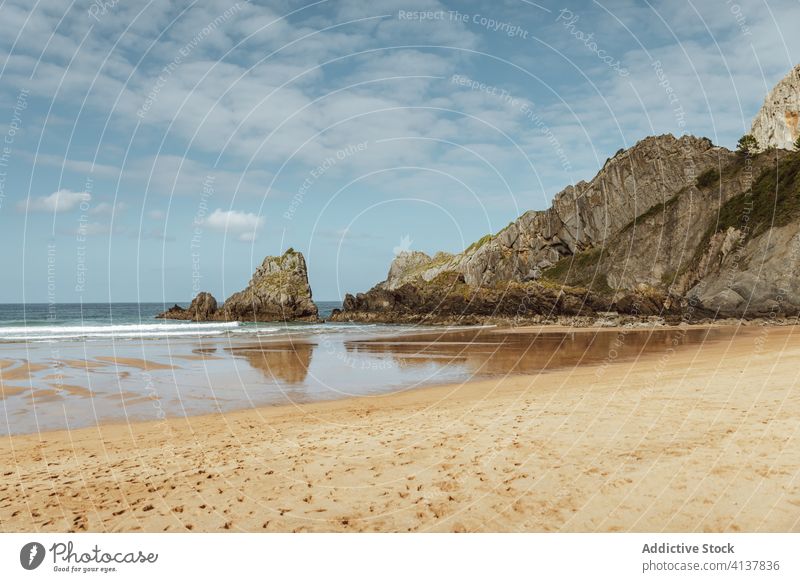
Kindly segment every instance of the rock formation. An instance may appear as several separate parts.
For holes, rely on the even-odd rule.
[[[342,310],[333,310],[331,321],[360,321],[364,322],[469,324],[517,321],[536,323],[572,322],[581,325],[593,323],[598,314],[611,314],[618,321],[640,321],[648,316],[680,318],[676,310],[663,310],[664,297],[624,292],[612,297],[588,291],[582,288],[534,282],[522,283],[508,282],[491,286],[474,287],[465,283],[463,275],[447,271],[431,281],[408,282],[395,289],[387,289],[379,285],[367,292],[346,296]],[[620,313],[633,315],[627,319],[618,319]],[[638,306],[634,312],[632,305]]]
[[[737,154],[698,138],[650,137],[610,159],[592,181],[562,190],[549,210],[527,213],[495,235],[486,236],[458,255],[438,255],[433,258],[418,252],[397,257],[386,280],[365,293],[346,296],[342,311],[333,313],[333,321],[464,322],[522,319],[538,322],[612,312],[637,318],[660,317],[675,321],[694,321],[719,317],[778,318],[800,314],[800,153],[777,150],[751,155]]]
[[[561,321],[615,323],[652,318],[685,322],[718,317],[778,318],[800,314],[800,152],[789,151],[797,138],[800,107],[800,65],[771,91],[754,121],[752,132],[764,150],[757,154],[734,153],[701,137],[664,135],[647,138],[611,157],[592,180],[569,186],[555,196],[550,209],[527,212],[497,233],[486,235],[459,254],[437,253],[432,257],[419,251],[400,253],[391,265],[386,279],[365,293],[346,296],[342,310],[334,310],[333,321],[438,322],[468,323],[517,319],[533,322]],[[176,306],[162,316],[183,319],[317,319],[317,309],[312,300],[303,256],[290,250],[282,257],[267,257],[245,290],[232,296],[218,309],[212,296],[198,296],[186,311]]]
[[[280,257],[268,256],[258,268],[246,288],[231,295],[220,308],[211,293],[201,292],[195,297],[187,309],[182,309],[177,305],[156,317],[167,319],[176,319],[200,321],[287,321],[291,320],[318,321],[318,309],[312,298],[312,294],[308,281],[306,264],[302,254],[290,248]]]
[[[757,139],[760,148],[764,149],[771,147],[790,150],[794,148],[794,144],[800,135],[800,65],[798,65],[771,90],[752,124],[751,134]]]
[[[157,316],[158,318],[187,320],[198,321],[207,321],[213,318],[217,310],[217,301],[210,293],[204,292],[200,292],[191,302],[188,308],[185,309],[176,304],[165,312]]]
[[[420,252],[400,254],[392,264],[387,279],[366,293],[346,297],[342,310],[331,317],[335,320],[410,321],[457,321],[465,318],[487,320],[521,318],[548,320],[561,316],[578,317],[608,311],[619,311],[641,316],[665,315],[679,317],[679,301],[669,300],[673,290],[660,285],[638,285],[638,279],[612,289],[607,278],[611,270],[603,261],[603,270],[596,270],[605,248],[616,247],[620,233],[631,230],[641,235],[642,228],[630,229],[641,218],[668,204],[678,193],[691,195],[696,189],[697,174],[709,168],[727,165],[737,156],[724,148],[715,147],[708,139],[665,135],[647,138],[609,159],[594,179],[568,187],[554,197],[553,205],[548,210],[527,212],[498,233],[484,237],[457,255],[438,254],[432,258]],[[644,283],[652,283],[653,264],[647,255],[622,256],[620,264],[629,264],[631,272],[649,274]]]
[[[418,278],[428,282],[442,273],[453,271],[463,274],[466,283],[473,286],[488,285],[504,281],[524,281],[537,279],[542,271],[562,259],[587,249],[603,246],[607,239],[641,214],[672,197],[676,192],[693,184],[699,172],[714,165],[718,166],[733,155],[727,150],[714,146],[709,140],[686,136],[678,139],[671,135],[645,138],[628,150],[621,151],[608,161],[593,180],[569,186],[555,196],[551,207],[543,211],[529,211],[495,235],[487,235],[458,255],[439,254],[432,260],[423,253],[401,254],[394,263],[382,288],[393,289]]]

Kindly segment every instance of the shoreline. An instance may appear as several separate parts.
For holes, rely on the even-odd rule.
[[[718,330],[734,334],[755,328],[736,324],[697,323],[699,324],[631,326],[575,327],[558,324],[516,326],[484,325],[448,326],[431,325],[413,329],[404,329],[399,333],[383,333],[352,338],[361,344],[372,345],[406,339],[432,340],[432,345],[439,345],[448,336],[462,333],[479,332],[509,336],[559,334],[597,334],[640,335],[680,330],[691,331]],[[445,382],[424,383],[397,387],[388,391],[372,394],[350,395],[302,402],[248,405],[211,412],[198,412],[186,414],[169,414],[160,418],[144,419],[137,417],[130,420],[104,419],[97,423],[71,429],[72,431],[93,429],[103,426],[124,426],[185,420],[189,418],[203,418],[256,410],[291,409],[342,402],[367,400],[418,391],[452,387],[455,383]],[[118,356],[95,356],[93,360],[79,360],[59,359],[58,364],[89,371],[111,365],[135,370],[146,377],[155,371],[177,372],[179,367],[176,362],[160,363],[147,359]],[[264,348],[310,346],[314,344],[313,336],[294,337],[290,335],[260,338],[253,344],[249,338],[238,338],[241,344],[224,348],[234,355],[261,352]],[[36,362],[28,362],[22,371],[18,368],[0,376],[1,380],[30,378],[30,372],[47,371],[49,366]],[[563,364],[527,372],[511,370],[493,377],[512,378],[550,373],[565,369],[569,365]],[[126,391],[121,394],[125,404],[158,402],[157,391],[144,395]],[[170,359],[179,361],[211,361],[221,359],[212,352],[183,355],[171,353]],[[54,433],[67,433],[67,429],[49,429],[0,435],[0,438],[13,438]],[[94,396],[93,391],[61,382],[60,390],[88,397]],[[3,386],[0,380],[0,403],[4,396],[13,396],[27,389],[14,386]],[[491,379],[480,375],[457,384],[469,384]],[[3,360],[0,364],[0,372],[13,362]],[[651,353],[643,352],[637,358],[653,357]],[[14,372],[22,372],[23,376],[14,379]],[[53,391],[49,389],[44,395],[49,398]],[[577,366],[585,367],[592,364],[578,363]],[[131,376],[128,372],[123,372],[126,378]]]
[[[800,531],[800,491],[796,485],[800,463],[800,438],[795,420],[800,407],[795,363],[800,355],[800,335],[795,328],[764,327],[761,333],[737,333],[728,339],[677,349],[661,367],[663,356],[553,370],[543,374],[510,376],[355,398],[132,423],[104,424],[89,428],[6,437],[0,450],[6,483],[0,490],[0,529],[10,531]]]

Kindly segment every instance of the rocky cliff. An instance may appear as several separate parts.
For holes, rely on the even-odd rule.
[[[714,145],[707,139],[664,135],[645,139],[627,150],[616,153],[590,182],[581,182],[557,193],[549,210],[527,212],[498,233],[485,236],[457,255],[440,253],[432,258],[419,252],[401,254],[393,262],[386,280],[368,292],[346,297],[342,311],[333,315],[334,320],[431,321],[454,321],[460,318],[481,319],[535,318],[547,320],[561,316],[576,317],[614,310],[649,315],[677,315],[676,311],[663,309],[670,290],[653,286],[624,285],[615,290],[610,287],[606,273],[591,270],[602,257],[602,251],[640,217],[666,204],[679,192],[686,193],[695,188],[698,172],[728,164],[736,155]],[[651,266],[648,257],[640,256],[633,259],[649,273]]]
[[[306,262],[302,254],[290,248],[281,256],[268,256],[258,268],[245,289],[231,295],[220,308],[211,293],[201,292],[195,297],[187,309],[176,306],[158,316],[159,318],[201,321],[217,320],[224,321],[287,321],[291,320],[318,321],[318,309],[312,298],[312,293],[308,282]]]
[[[686,136],[678,139],[671,135],[645,138],[628,150],[617,152],[590,182],[581,182],[556,194],[551,207],[543,211],[529,211],[496,234],[485,236],[458,255],[439,254],[432,259],[423,253],[403,254],[393,263],[387,279],[381,286],[387,289],[394,289],[418,278],[428,282],[444,272],[462,273],[466,283],[474,286],[489,285],[504,281],[525,281],[537,279],[543,271],[562,259],[588,249],[603,246],[608,239],[641,214],[671,198],[676,192],[693,184],[698,173],[710,167],[724,163],[733,154],[723,148],[714,147],[709,140]]]
[[[609,160],[593,180],[566,189],[557,195],[550,210],[527,213],[495,235],[484,237],[460,254],[429,256],[417,252],[399,256],[390,268],[388,278],[368,292],[346,297],[342,311],[334,314],[333,320],[449,322],[523,318],[548,322],[555,318],[591,316],[612,311],[638,318],[649,316],[688,321],[720,317],[779,317],[800,313],[800,153],[776,150],[753,155],[738,154],[712,145],[708,140],[661,136],[647,139]]]
[[[770,92],[751,129],[762,147],[760,153],[734,153],[701,137],[664,135],[647,138],[609,158],[593,179],[569,186],[554,196],[550,209],[527,212],[498,232],[486,235],[458,254],[436,253],[433,257],[419,251],[400,253],[389,267],[387,278],[366,292],[346,296],[343,307],[330,317],[335,321],[442,322],[472,322],[517,319],[534,322],[609,320],[651,318],[686,322],[721,317],[778,318],[800,314],[800,152],[791,151],[797,138],[800,103],[800,65]],[[161,316],[183,319],[285,320],[317,318],[302,255],[291,250],[281,257],[267,257],[245,290],[231,296],[220,308],[209,294],[199,294],[186,311],[177,306]]]
[[[761,149],[772,147],[790,150],[794,148],[794,144],[800,135],[800,65],[798,65],[771,90],[752,124],[751,133],[757,140]]]

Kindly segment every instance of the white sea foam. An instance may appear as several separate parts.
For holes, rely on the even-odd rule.
[[[99,325],[67,325],[57,326],[43,325],[4,327],[0,327],[0,341],[30,341],[105,338],[103,339],[158,338],[196,336],[212,336],[241,331],[250,331],[246,329],[240,330],[240,322],[225,322],[203,323],[186,322],[182,323]],[[261,331],[257,326],[251,326],[252,332]]]
[[[365,334],[373,334],[382,330],[390,336],[414,331],[416,327],[394,326],[386,326],[379,324],[319,323],[282,323],[200,322],[123,323],[103,324],[89,320],[81,326],[79,320],[66,321],[58,325],[40,320],[29,325],[19,325],[18,320],[5,327],[0,323],[0,343],[23,342],[40,342],[149,339],[156,340],[160,339],[202,337],[248,337],[261,338],[286,336],[319,336],[329,334],[343,334],[356,336]]]

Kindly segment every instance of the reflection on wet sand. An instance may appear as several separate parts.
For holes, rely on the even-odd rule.
[[[68,360],[64,359],[60,359],[58,360],[53,360],[54,367],[67,367],[85,370],[92,370],[102,368],[108,366],[108,362],[101,362],[83,359]]]
[[[0,401],[16,396],[27,394],[31,391],[31,387],[14,385],[18,383],[29,383],[32,377],[37,373],[48,369],[47,364],[41,364],[31,363],[26,360],[21,360],[17,362],[13,360],[3,360],[0,363]],[[9,382],[14,382],[14,384],[9,384]]]
[[[0,375],[0,383],[4,384],[10,381],[16,382],[29,380],[33,374],[49,368],[47,364],[31,363],[25,360],[21,360],[19,364],[15,367],[8,366]]]
[[[667,350],[730,336],[731,332],[720,328],[651,330],[622,329],[611,331],[550,332],[535,330],[528,332],[505,333],[501,330],[484,329],[436,334],[407,335],[388,340],[382,339],[346,342],[347,351],[355,355],[380,355],[391,357],[398,367],[460,364],[465,365],[476,375],[528,374],[545,370],[615,361],[629,360],[651,352]]]
[[[647,354],[653,359],[687,345],[729,338],[735,331],[723,328],[695,328],[588,330],[457,329],[386,330],[376,333],[337,330],[317,335],[286,336],[256,343],[251,339],[235,342],[227,338],[176,342],[65,344],[60,346],[61,358],[53,359],[51,345],[4,346],[0,367],[0,404],[7,414],[0,417],[0,434],[16,434],[48,429],[85,426],[106,420],[152,420],[167,416],[184,416],[262,406],[370,396],[439,384],[459,384],[473,379],[512,374],[532,374],[547,370],[634,359]]]
[[[134,358],[115,356],[108,356],[104,357],[98,357],[97,360],[111,364],[118,367],[130,367],[145,371],[162,370],[171,370],[174,366],[167,364],[158,363],[153,361],[139,358]]]
[[[8,398],[22,394],[30,390],[30,387],[14,386],[10,386],[0,383],[0,401],[4,400]]]
[[[306,380],[311,363],[314,344],[299,342],[286,342],[284,343],[270,343],[263,346],[252,346],[228,349],[234,355],[245,359],[254,368],[261,371],[268,381],[276,383],[299,384]]]

